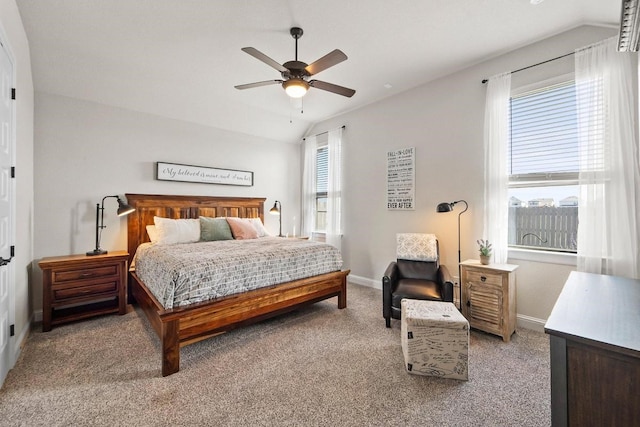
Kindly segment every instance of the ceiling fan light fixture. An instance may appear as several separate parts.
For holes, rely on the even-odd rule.
[[[309,88],[309,84],[305,80],[294,78],[283,82],[282,85],[286,92],[289,97],[294,98],[300,98],[305,95]]]

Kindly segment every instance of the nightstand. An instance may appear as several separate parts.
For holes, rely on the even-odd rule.
[[[92,256],[82,255],[74,255],[44,258],[38,263],[43,272],[43,332],[50,331],[52,326],[85,318],[110,313],[126,314],[127,294],[127,275],[128,253],[124,251],[116,251],[101,255]]]
[[[516,330],[516,282],[515,271],[519,266],[508,264],[494,264],[484,265],[476,260],[467,260],[460,263],[461,271],[462,313],[469,322],[470,326],[502,337],[503,341],[509,342],[511,336]]]

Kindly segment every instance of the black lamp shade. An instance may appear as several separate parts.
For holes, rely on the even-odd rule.
[[[451,212],[453,209],[453,204],[444,202],[437,205],[437,209],[436,209],[438,213]]]
[[[117,215],[120,216],[124,216],[129,214],[135,211],[135,208],[132,207],[123,201],[119,198],[117,199],[119,207],[118,206]]]
[[[279,202],[277,202],[273,204],[275,205],[270,209],[270,214],[275,215],[280,215],[280,210],[277,206],[277,203]]]

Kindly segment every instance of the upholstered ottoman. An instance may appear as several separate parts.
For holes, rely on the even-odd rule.
[[[401,342],[407,371],[413,374],[435,376],[463,380],[468,380],[469,324],[453,303],[407,299],[402,299],[401,304]]]

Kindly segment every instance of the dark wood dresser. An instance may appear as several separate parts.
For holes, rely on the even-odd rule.
[[[552,426],[640,426],[640,281],[618,277],[576,272],[572,271],[545,325],[545,330],[550,336]]]

